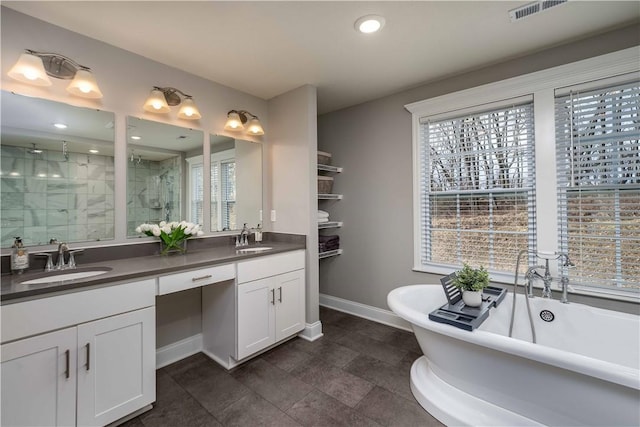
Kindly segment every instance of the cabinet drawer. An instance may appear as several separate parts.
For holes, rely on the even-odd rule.
[[[243,283],[300,269],[305,268],[305,250],[298,250],[281,254],[266,256],[238,263],[238,283]]]
[[[1,319],[2,342],[5,342],[106,317],[121,313],[155,305],[155,279],[147,279],[140,281],[75,292],[2,306]]]
[[[224,281],[235,279],[235,269],[233,264],[228,264],[219,266],[212,267],[188,271],[170,275],[160,276],[158,282],[158,295],[163,295]]]

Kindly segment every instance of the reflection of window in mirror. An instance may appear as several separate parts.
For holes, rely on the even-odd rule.
[[[215,232],[241,229],[245,222],[251,227],[255,227],[261,222],[262,196],[262,145],[219,135],[210,135],[211,163],[211,191],[210,196],[211,218],[211,231]]]
[[[237,225],[235,207],[236,200],[235,157],[235,149],[215,153],[211,155],[211,229],[217,231],[233,230],[238,228]]]
[[[187,184],[187,193],[189,196],[189,202],[187,205],[187,217],[189,222],[202,225],[203,221],[204,191],[203,185],[204,183],[204,174],[203,156],[194,156],[186,159],[188,165]]]

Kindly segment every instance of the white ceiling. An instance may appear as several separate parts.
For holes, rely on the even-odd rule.
[[[379,2],[361,1],[197,1],[69,1],[2,1],[3,5],[43,20],[267,100],[304,84],[316,85],[318,89],[318,112],[324,113],[367,101],[448,76],[468,71],[640,21],[640,4],[636,1],[572,1],[514,23],[510,22],[508,10],[529,3],[525,1],[398,1]],[[382,32],[368,36],[354,31],[354,20],[365,14],[381,14],[387,19]]]

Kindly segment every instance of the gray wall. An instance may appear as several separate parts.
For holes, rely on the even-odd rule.
[[[635,46],[640,45],[640,26],[634,25],[580,41],[548,49],[531,55],[427,84],[393,95],[356,106],[323,115],[318,118],[318,149],[333,153],[333,164],[344,167],[344,172],[335,176],[333,192],[344,194],[344,200],[329,203],[323,202],[321,209],[329,210],[332,220],[344,220],[344,227],[334,233],[339,234],[344,252],[341,256],[320,261],[320,293],[388,310],[385,298],[390,290],[403,285],[421,283],[439,283],[440,276],[413,272],[412,137],[411,114],[403,108],[405,104],[461,90]],[[583,302],[637,312],[637,305],[582,298]]]

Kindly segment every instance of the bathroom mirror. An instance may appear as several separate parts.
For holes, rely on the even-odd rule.
[[[136,227],[143,223],[154,223],[185,220],[202,225],[202,201],[195,200],[191,195],[201,193],[204,183],[202,174],[192,174],[189,166],[198,157],[202,159],[204,135],[202,131],[131,117],[127,118],[127,237],[140,237],[144,235],[135,232]]]
[[[1,247],[10,247],[16,236],[22,237],[25,245],[43,245],[52,242],[81,242],[114,239],[114,113],[78,107],[48,100],[23,96],[3,91],[1,95],[1,135],[0,146],[1,166],[0,170],[1,184]]]
[[[211,231],[240,230],[245,222],[250,228],[254,228],[261,222],[262,196],[262,144],[218,135],[210,135],[211,159]]]

